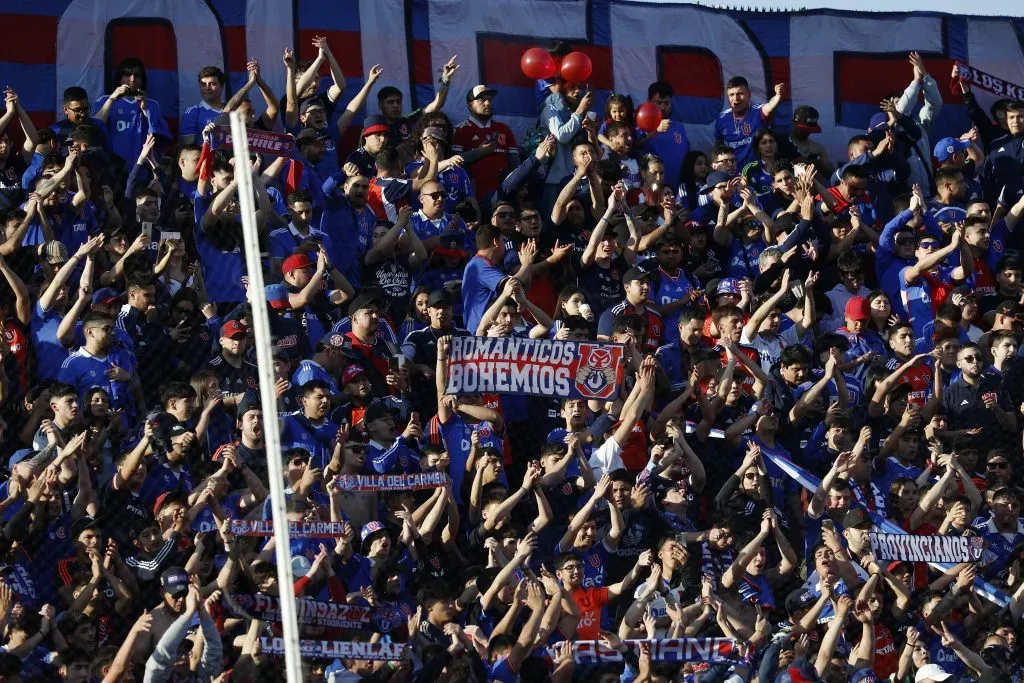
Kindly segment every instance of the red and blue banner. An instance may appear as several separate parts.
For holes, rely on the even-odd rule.
[[[446,394],[467,394],[490,393],[532,395],[563,399],[614,400],[624,379],[624,346],[617,344],[535,339],[479,337],[452,337],[447,375]]]
[[[296,148],[294,139],[291,134],[247,128],[246,133],[250,153],[265,154],[273,156],[291,158],[295,156]],[[213,143],[215,147],[229,149],[233,148],[233,139],[230,126],[217,126],[213,133]]]
[[[282,48],[293,45],[300,60],[314,58],[313,36],[325,35],[347,78],[346,102],[361,85],[370,66],[381,63],[385,72],[377,87],[394,84],[403,93],[407,110],[432,100],[442,65],[456,53],[462,66],[453,83],[445,111],[457,122],[466,117],[465,92],[479,82],[499,88],[495,112],[520,135],[535,122],[537,98],[533,85],[518,69],[522,50],[558,38],[587,53],[595,64],[591,82],[600,108],[610,91],[631,94],[636,102],[645,99],[649,82],[665,79],[675,88],[674,117],[685,123],[693,147],[710,147],[715,115],[725,107],[722,83],[736,75],[748,78],[755,100],[764,101],[777,83],[786,85],[786,98],[777,113],[775,125],[786,130],[795,104],[810,104],[820,111],[821,138],[837,158],[844,158],[847,138],[864,130],[881,97],[902,91],[913,78],[906,52],[920,51],[931,74],[944,85],[957,61],[1009,84],[1024,84],[1024,19],[958,16],[935,13],[881,13],[816,10],[791,13],[719,10],[683,3],[653,3],[622,0],[504,0],[495,3],[466,0],[352,0],[335,4],[312,0],[37,0],[4,4],[0,15],[6,38],[0,45],[0,69],[38,125],[47,125],[62,117],[62,92],[68,85],[84,86],[92,100],[112,90],[113,69],[126,56],[138,57],[147,65],[147,95],[159,102],[173,132],[184,109],[199,102],[197,71],[210,64],[227,72],[229,94],[245,84],[247,59],[259,59],[263,75],[279,97],[284,96]],[[945,107],[936,122],[931,139],[962,133],[970,126],[959,96],[942,87]],[[376,92],[370,92],[369,109],[376,112]],[[979,92],[984,105],[996,95]],[[330,83],[324,66],[322,88]]]

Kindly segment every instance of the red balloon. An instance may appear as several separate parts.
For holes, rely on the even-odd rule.
[[[588,80],[592,74],[593,68],[592,61],[585,53],[578,51],[574,51],[565,56],[562,60],[560,73],[564,80],[571,83],[582,83]]]
[[[663,118],[660,108],[652,102],[645,102],[636,109],[634,114],[635,124],[639,129],[648,133],[656,131]]]
[[[521,70],[527,77],[533,80],[539,80],[551,78],[557,73],[557,67],[553,58],[545,49],[538,47],[533,47],[524,52],[521,58]]]

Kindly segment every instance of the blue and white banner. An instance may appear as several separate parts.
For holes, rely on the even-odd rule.
[[[820,480],[798,466],[791,462],[762,451],[762,456],[767,458],[805,488],[812,493],[819,487]],[[985,580],[979,577],[974,581],[974,592],[1001,607],[1007,607],[1011,601],[1007,595]],[[869,512],[875,524],[881,531],[891,534],[907,535],[905,531],[895,524],[875,513]],[[945,572],[953,567],[953,563],[928,561],[929,566],[937,570]]]

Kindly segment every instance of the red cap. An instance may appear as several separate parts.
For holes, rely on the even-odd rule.
[[[361,366],[356,363],[345,368],[342,375],[342,384],[344,385],[361,377],[366,375],[366,370]]]
[[[244,336],[247,331],[244,325],[239,320],[230,320],[224,324],[221,329],[221,336],[227,338],[233,338],[240,335]]]
[[[845,317],[854,320],[869,320],[871,316],[869,303],[865,297],[855,296],[848,301],[845,308]]]
[[[154,518],[158,516],[160,511],[169,497],[173,497],[172,502],[182,502],[183,499],[182,492],[177,490],[172,490],[161,493],[157,498],[154,504],[153,511]]]
[[[312,267],[313,264],[306,253],[298,253],[288,257],[283,261],[282,268],[282,273],[286,274],[292,270]]]

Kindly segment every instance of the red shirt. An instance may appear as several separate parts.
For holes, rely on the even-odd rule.
[[[452,152],[459,154],[476,149],[487,143],[494,144],[494,150],[489,154],[485,155],[472,164],[472,175],[477,197],[482,198],[493,193],[498,189],[502,175],[509,165],[510,152],[516,149],[516,143],[512,130],[504,123],[493,120],[483,124],[471,117],[456,126],[452,141]]]
[[[576,640],[598,640],[601,624],[601,619],[604,606],[609,602],[609,592],[607,587],[592,587],[574,590],[571,595],[579,608],[580,614],[576,635]]]
[[[931,368],[920,364],[916,364],[900,377],[899,383],[907,383],[911,385],[911,392],[908,397],[908,403],[916,406],[921,407],[925,404],[932,381],[932,373]]]
[[[892,674],[897,672],[900,654],[897,649],[895,641],[891,633],[884,623],[875,622],[875,655],[873,663],[873,670],[880,679],[887,679]]]

